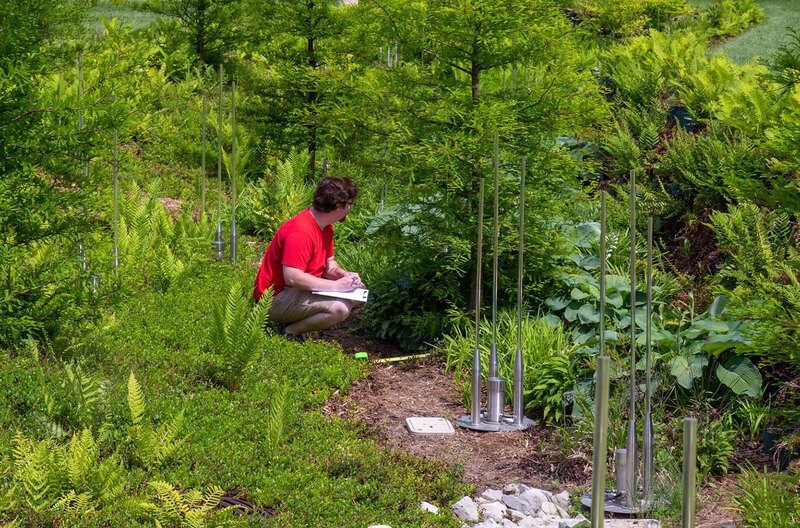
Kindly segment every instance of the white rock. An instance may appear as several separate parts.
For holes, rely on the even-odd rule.
[[[539,528],[541,525],[541,520],[530,516],[526,516],[517,523],[520,528]]]
[[[502,501],[507,507],[521,512],[527,515],[528,514],[529,506],[527,503],[522,501],[519,496],[510,494],[504,494],[502,497]]]
[[[474,524],[472,528],[499,528],[500,526],[498,523],[493,520],[489,519],[487,520],[482,522],[478,524]]]
[[[478,504],[485,504],[491,502],[495,502],[491,500],[483,497],[477,497],[477,498],[473,500]]]
[[[493,520],[497,522],[501,522],[505,518],[507,510],[506,505],[500,502],[492,502],[483,505],[482,504],[480,508],[482,513],[483,519],[487,520],[489,519]]]
[[[558,513],[557,506],[551,502],[543,502],[541,505],[541,511],[548,515],[556,516]]]
[[[546,490],[539,490],[544,494],[548,501],[549,502],[554,502],[554,495],[550,492]]]
[[[468,522],[479,522],[478,507],[470,497],[465,496],[453,505],[452,510],[457,517]]]
[[[522,493],[528,490],[529,489],[531,489],[531,487],[521,483],[518,484],[519,492]]]
[[[567,491],[563,491],[558,494],[553,496],[553,502],[562,508],[567,508],[569,505],[570,496]]]
[[[508,508],[507,510],[507,514],[510,519],[515,522],[519,522],[522,519],[526,517],[523,513],[519,511],[514,509]]]
[[[547,503],[547,499],[542,491],[534,488],[530,488],[520,495],[520,500],[524,503],[528,503],[528,510],[522,509],[523,513],[530,514],[541,509],[543,503]]]
[[[651,519],[606,519],[604,524],[606,528],[660,528],[661,526],[659,521]]]
[[[546,515],[543,511],[539,510],[537,512],[536,510],[535,516],[540,519],[545,519]]]
[[[505,494],[518,494],[520,493],[520,489],[518,484],[514,483],[510,483],[503,487],[502,492]]]
[[[556,506],[559,517],[560,516],[564,518],[570,517],[569,516],[569,514],[562,508],[558,506]]]
[[[439,511],[438,507],[430,503],[423,501],[420,504],[420,508],[425,511],[427,511],[433,514],[437,514],[438,516]]]
[[[501,490],[489,488],[484,491],[481,495],[481,498],[487,499],[489,501],[502,501],[503,492]]]
[[[516,524],[510,520],[505,518],[500,521],[500,526],[503,528],[518,528],[517,524]]]

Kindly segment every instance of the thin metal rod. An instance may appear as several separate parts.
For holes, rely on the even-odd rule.
[[[236,214],[237,193],[236,188],[237,153],[236,136],[236,104],[235,100],[236,86],[236,81],[233,79],[231,93],[231,126],[232,124],[231,147],[231,198],[232,202],[231,209],[231,227],[230,246],[231,262],[235,265],[237,258],[237,237]]]
[[[494,137],[493,170],[494,196],[493,227],[493,270],[492,293],[492,337],[491,352],[489,368],[489,378],[497,377],[497,323],[498,269],[499,209],[499,134],[495,130]]]
[[[682,528],[695,528],[696,492],[696,468],[698,420],[693,417],[685,417],[684,422],[683,451],[683,462],[682,473],[683,477],[682,488],[683,497],[682,506]]]
[[[221,225],[222,186],[223,144],[222,146],[223,130],[223,82],[224,78],[223,65],[219,64],[219,85],[218,89],[219,93],[218,118],[218,159],[217,182],[217,196],[218,200],[217,209],[217,217],[218,225]]]
[[[119,255],[119,184],[118,139],[118,133],[116,128],[114,128],[113,135],[113,170],[112,177],[113,199],[113,245],[114,267],[118,269],[120,264]]]
[[[472,380],[471,403],[471,423],[474,425],[480,425],[481,379],[480,340],[481,306],[482,261],[483,243],[484,179],[481,178],[479,184],[479,195],[476,250],[477,256],[475,279],[475,347],[473,361]]]
[[[601,354],[597,359],[597,365],[595,385],[595,404],[592,479],[591,512],[591,528],[602,528],[604,524],[604,515],[606,476],[607,439],[608,421],[609,377],[610,358]]]
[[[606,252],[606,192],[601,190],[600,201],[600,290],[599,313],[600,319],[599,324],[600,328],[599,337],[599,356],[603,356],[605,352],[605,326],[606,304],[606,261],[607,257]]]
[[[524,419],[523,398],[523,375],[522,338],[523,281],[524,246],[525,206],[526,157],[522,157],[521,162],[520,187],[519,239],[518,265],[517,326],[517,338],[514,368],[513,403],[513,410],[514,420],[517,425],[522,425]]]
[[[634,507],[637,502],[637,460],[636,407],[635,399],[636,395],[636,325],[635,321],[636,303],[636,214],[635,191],[635,172],[631,170],[630,175],[630,341],[630,381],[629,423],[626,447],[627,451],[627,459],[628,481],[627,492],[628,506]]]
[[[652,253],[653,231],[653,218],[648,216],[647,227],[647,262],[646,285],[646,321],[645,326],[646,346],[645,369],[645,419],[643,431],[643,493],[645,501],[649,501],[651,488],[654,452],[654,445],[652,415],[651,363],[652,345]]]
[[[84,87],[83,64],[83,53],[80,53],[78,60],[78,128],[79,136],[83,128],[84,122],[83,103]],[[84,178],[88,180],[89,170],[89,161],[87,153],[81,150],[82,166],[82,173]]]
[[[207,97],[204,89],[202,97],[201,148],[201,204],[200,215],[202,218],[205,214],[206,206],[207,180],[206,158],[207,154]]]

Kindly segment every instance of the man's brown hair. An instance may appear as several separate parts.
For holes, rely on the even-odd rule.
[[[358,192],[354,183],[350,178],[328,177],[324,177],[319,182],[313,196],[313,207],[320,212],[330,212],[338,208],[352,203],[356,197]]]

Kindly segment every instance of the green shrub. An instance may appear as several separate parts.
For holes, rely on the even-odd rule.
[[[703,15],[703,22],[706,27],[705,31],[708,36],[719,38],[723,38],[737,35],[749,27],[762,21],[765,15],[762,9],[755,0],[715,0]]]

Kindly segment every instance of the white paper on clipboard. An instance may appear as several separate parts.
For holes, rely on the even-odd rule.
[[[358,288],[354,290],[345,292],[312,290],[313,295],[314,294],[332,297],[352,300],[360,302],[366,302],[368,298],[369,290],[362,288]]]

